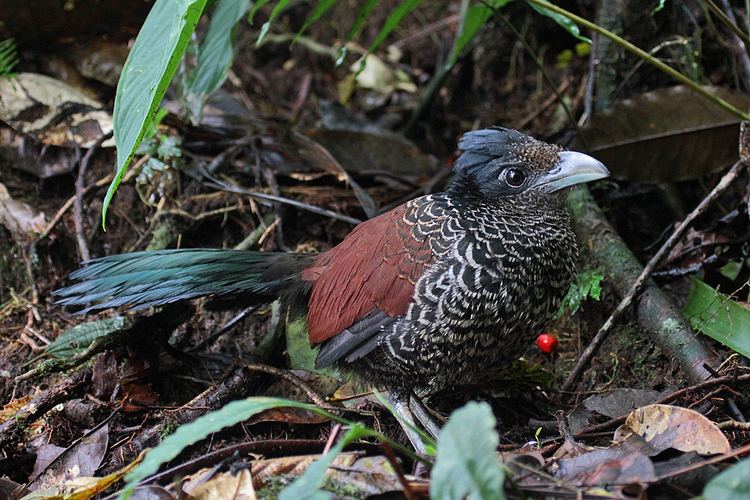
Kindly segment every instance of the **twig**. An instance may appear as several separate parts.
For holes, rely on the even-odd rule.
[[[708,380],[673,392],[654,402],[654,404],[664,404],[669,403],[691,392],[695,392],[713,387],[740,382],[750,382],[750,374],[737,376],[735,375],[728,375]],[[574,436],[577,438],[586,437],[590,434],[611,429],[620,425],[625,421],[627,415],[623,415],[601,423],[585,427]]]
[[[717,428],[724,430],[733,430],[746,431],[744,432],[750,431],[750,422],[743,422],[735,420],[722,421],[724,422],[717,423]]]
[[[629,307],[635,297],[641,290],[651,274],[665,256],[683,236],[685,232],[695,219],[702,214],[711,203],[728,188],[731,184],[740,174],[745,165],[742,161],[738,161],[732,167],[720,180],[714,188],[686,218],[682,221],[669,238],[649,261],[616,308],[599,330],[589,345],[584,351],[561,388],[562,391],[570,391],[576,383],[583,372],[608,335],[615,323]]]
[[[319,395],[303,380],[289,371],[258,363],[244,363],[242,366],[250,371],[266,373],[279,377],[303,391],[316,406],[329,411],[338,411],[342,409],[329,404]]]
[[[48,411],[60,403],[67,400],[90,382],[92,370],[88,368],[71,375],[40,394],[13,415],[6,420],[0,423],[0,451],[9,450],[21,436],[27,425],[44,415]]]
[[[91,257],[84,233],[83,214],[83,198],[86,192],[85,181],[85,175],[91,160],[96,151],[100,148],[101,144],[112,136],[112,131],[101,136],[88,150],[79,163],[79,170],[75,185],[76,194],[74,204],[74,219],[76,239],[82,260],[90,260]]]
[[[246,195],[256,199],[265,201],[276,202],[289,205],[340,221],[355,225],[361,224],[361,220],[323,208],[280,196],[252,191],[220,181],[212,177],[206,176],[211,181],[206,184],[222,190]]]
[[[634,54],[673,78],[687,86],[692,90],[743,120],[750,120],[750,115],[740,110],[731,104],[695,82],[688,77],[666,64],[650,55],[645,51],[610,31],[590,21],[564,9],[545,0],[525,0],[529,3],[542,7],[571,20],[608,38],[626,50]]]
[[[228,321],[217,330],[203,339],[190,350],[193,351],[198,351],[215,340],[217,338],[230,330],[238,323],[250,314],[252,313],[260,307],[259,305],[252,305],[244,309]]]

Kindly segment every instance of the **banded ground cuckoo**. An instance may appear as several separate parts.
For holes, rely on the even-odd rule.
[[[85,312],[117,307],[142,308],[206,296],[234,296],[271,301],[279,297],[306,311],[310,344],[321,346],[315,364],[320,368],[334,366],[356,375],[373,386],[387,388],[394,408],[411,426],[415,415],[431,434],[438,431],[416,394],[476,383],[488,371],[509,364],[525,352],[545,322],[553,316],[574,275],[577,247],[562,193],[567,187],[609,176],[604,164],[588,156],[539,141],[512,129],[493,128],[465,133],[458,146],[463,152],[453,165],[454,176],[444,192],[419,197],[357,226],[339,245],[319,255],[210,249],[186,249],[136,252],[93,259],[69,276],[75,283],[56,292],[60,304],[79,307]],[[421,440],[405,425],[408,438],[421,450]]]

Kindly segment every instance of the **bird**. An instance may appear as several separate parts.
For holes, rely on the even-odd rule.
[[[78,308],[81,313],[120,307],[138,309],[209,296],[258,301],[283,300],[295,314],[305,315],[310,345],[319,347],[315,367],[335,367],[372,386],[388,390],[389,399],[414,447],[422,451],[425,445],[413,429],[414,415],[433,436],[440,428],[429,418],[419,395],[474,384],[488,372],[513,363],[531,346],[541,328],[553,317],[574,278],[578,249],[563,193],[572,186],[608,177],[608,169],[593,157],[547,143],[510,128],[494,127],[464,133],[457,145],[461,153],[452,166],[452,177],[443,192],[421,196],[357,225],[338,245],[322,253],[261,252],[224,249],[175,249],[127,253],[92,259],[70,275],[71,284],[55,292],[58,304]]]

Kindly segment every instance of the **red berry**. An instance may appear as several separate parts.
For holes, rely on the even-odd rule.
[[[544,353],[552,353],[556,351],[559,343],[557,338],[554,334],[542,333],[537,337],[536,342],[537,347]]]

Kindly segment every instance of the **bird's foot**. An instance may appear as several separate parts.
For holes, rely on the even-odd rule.
[[[426,447],[424,442],[419,434],[416,430],[416,425],[414,415],[409,406],[410,395],[399,391],[391,390],[388,397],[390,403],[393,409],[395,415],[407,437],[416,451],[420,454],[426,455]]]
[[[440,425],[433,417],[431,412],[424,403],[416,394],[412,393],[410,399],[410,408],[414,416],[428,433],[437,441],[441,428]]]
[[[431,436],[436,440],[440,431],[440,426],[433,418],[429,411],[419,397],[413,393],[408,393],[392,390],[389,393],[389,401],[404,432],[416,451],[421,454],[426,454],[426,446],[420,434],[416,429],[418,429],[416,422],[417,420],[427,432]]]

